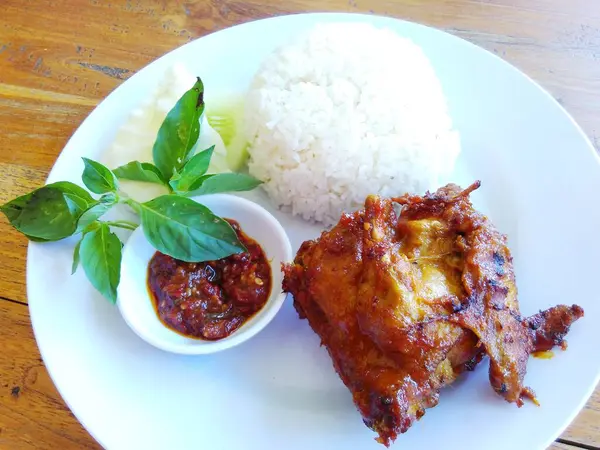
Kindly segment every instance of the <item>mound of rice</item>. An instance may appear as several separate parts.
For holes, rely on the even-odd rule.
[[[305,218],[331,224],[338,221],[341,213],[355,210],[363,204],[367,195],[399,196],[407,192],[418,193],[438,187],[438,180],[450,172],[460,151],[460,139],[451,122],[442,88],[431,64],[419,46],[389,30],[375,28],[369,24],[323,24],[278,49],[265,60],[254,79],[246,99],[245,112],[246,135],[249,142],[249,172],[264,182],[264,188],[277,205]]]

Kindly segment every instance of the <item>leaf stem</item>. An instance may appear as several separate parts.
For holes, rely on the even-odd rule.
[[[139,225],[133,222],[122,220],[118,220],[116,221],[109,221],[103,222],[107,225],[115,227],[127,229],[133,231],[139,226]]]
[[[122,203],[128,205],[138,216],[140,213],[140,203],[131,198],[122,198],[121,204]]]

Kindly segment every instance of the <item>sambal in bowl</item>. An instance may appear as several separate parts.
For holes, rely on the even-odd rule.
[[[180,354],[203,354],[216,352],[240,344],[255,335],[271,321],[282,306],[286,294],[281,291],[282,274],[280,268],[282,263],[292,261],[291,245],[283,228],[273,216],[257,204],[237,196],[222,193],[194,198],[229,222],[246,250],[216,261],[191,262],[181,261],[156,251],[148,241],[141,229],[135,231],[125,245],[121,270],[121,279],[118,291],[118,307],[124,319],[136,334],[157,348]]]

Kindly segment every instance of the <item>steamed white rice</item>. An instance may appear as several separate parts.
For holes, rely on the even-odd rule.
[[[438,187],[439,180],[450,172],[460,151],[460,135],[453,129],[442,88],[431,64],[419,46],[389,30],[376,28],[370,25],[349,23],[320,25],[277,50],[265,60],[255,77],[246,100],[245,119],[247,137],[249,141],[249,172],[265,182],[264,188],[275,203],[306,219],[312,219],[329,224],[337,222],[342,212],[354,210],[362,205],[367,195],[397,196],[409,192],[419,193]]]

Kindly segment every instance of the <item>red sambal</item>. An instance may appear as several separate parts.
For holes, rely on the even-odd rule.
[[[198,263],[184,262],[158,252],[154,255],[149,264],[148,277],[149,289],[154,300],[157,313],[161,321],[170,328],[186,336],[209,340],[217,340],[227,337],[264,306],[270,294],[271,288],[271,269],[265,254],[259,244],[244,233],[237,222],[227,219],[234,229],[243,245],[247,248],[247,252],[236,254],[220,260]]]

